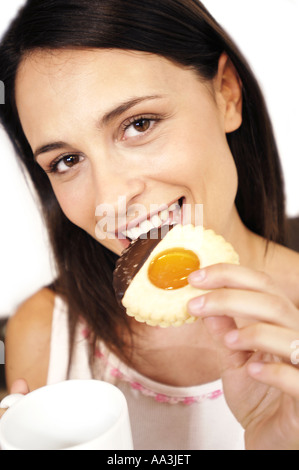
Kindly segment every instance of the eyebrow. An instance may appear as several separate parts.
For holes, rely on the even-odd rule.
[[[164,97],[163,95],[151,95],[129,99],[110,111],[106,112],[102,118],[97,122],[97,127],[102,128],[106,126],[118,117],[128,110],[142,102],[150,100],[160,99]],[[59,141],[57,142],[49,143],[38,147],[34,154],[35,161],[39,155],[45,153],[64,148],[68,146],[67,142]]]

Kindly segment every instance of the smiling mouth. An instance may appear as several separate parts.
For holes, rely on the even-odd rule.
[[[119,232],[121,234],[121,238],[126,238],[130,243],[136,240],[149,232],[153,229],[168,225],[169,226],[181,223],[182,217],[182,210],[184,199],[184,197],[180,197],[176,202],[172,204],[168,207],[153,215],[150,215],[147,219],[140,222],[133,227],[127,228],[127,230]]]

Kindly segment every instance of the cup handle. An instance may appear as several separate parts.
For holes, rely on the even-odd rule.
[[[3,398],[3,399],[0,403],[0,408],[4,409],[8,409],[9,408],[19,401],[19,400],[23,398],[25,396],[22,394],[12,394]]]

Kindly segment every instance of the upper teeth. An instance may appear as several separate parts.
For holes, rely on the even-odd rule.
[[[121,233],[126,237],[130,238],[131,240],[135,240],[143,234],[147,233],[154,228],[158,228],[162,226],[162,225],[178,223],[181,217],[181,208],[178,202],[175,203],[168,207],[170,208],[160,211],[158,214],[153,215],[149,220],[145,220],[141,222],[136,226]],[[172,212],[173,214],[172,220],[170,222],[169,213]]]

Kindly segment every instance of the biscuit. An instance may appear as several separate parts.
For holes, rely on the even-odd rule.
[[[192,323],[197,319],[187,313],[187,303],[191,299],[207,292],[193,287],[188,282],[187,277],[191,272],[210,265],[220,263],[226,263],[239,264],[239,257],[233,248],[222,236],[218,235],[212,230],[190,225],[179,225],[174,226],[171,230],[167,232],[161,240],[155,238],[150,242],[155,246],[147,251],[143,249],[150,240],[137,240],[124,252],[117,264],[114,276],[114,288],[119,301],[126,310],[127,314],[140,322],[144,322],[149,325],[162,327],[179,326],[185,323]],[[142,250],[141,261],[137,243],[141,243]],[[122,279],[122,289],[119,289],[120,279]],[[154,235],[150,233],[150,238]]]

